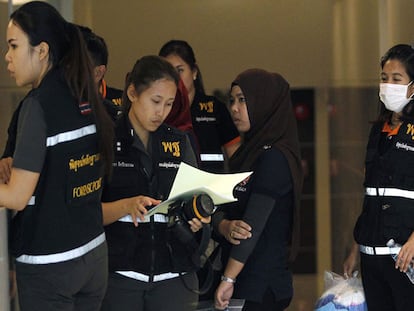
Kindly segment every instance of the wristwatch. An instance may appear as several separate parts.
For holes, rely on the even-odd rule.
[[[224,281],[230,283],[234,283],[232,284],[236,283],[236,279],[230,278],[231,277],[227,277],[223,275],[221,277],[221,281]]]

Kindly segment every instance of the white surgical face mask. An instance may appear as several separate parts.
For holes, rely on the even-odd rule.
[[[380,99],[388,110],[398,113],[402,111],[403,109],[408,103],[412,99],[412,95],[408,98],[406,98],[409,85],[411,85],[412,81],[407,85],[396,84],[388,83],[380,83],[380,88],[379,95]]]

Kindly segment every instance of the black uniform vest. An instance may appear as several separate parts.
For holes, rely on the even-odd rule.
[[[36,255],[55,254],[73,249],[85,244],[103,233],[101,205],[100,201],[102,185],[102,167],[97,144],[96,128],[91,115],[82,115],[79,109],[77,101],[72,97],[69,89],[59,71],[53,70],[43,78],[40,86],[32,91],[28,98],[32,98],[40,103],[43,110],[47,129],[47,148],[45,160],[42,171],[31,201],[25,209],[17,214],[13,221],[12,238],[14,254],[17,258],[21,254]]]
[[[366,170],[364,186],[377,189],[379,195],[375,196],[369,195],[365,195],[362,212],[358,219],[354,232],[355,240],[360,244],[371,246],[384,246],[391,237],[401,244],[404,244],[414,229],[414,199],[395,196],[382,196],[380,191],[384,188],[393,188],[408,191],[414,191],[414,122],[403,122],[396,136],[386,137],[386,133],[382,133],[382,124],[375,124],[371,130],[367,148],[365,163]]]
[[[167,199],[180,163],[183,159],[186,148],[186,135],[180,131],[163,124],[155,132],[151,133],[151,155],[153,166],[151,175],[145,168],[141,160],[143,155],[141,151],[132,144],[133,140],[131,128],[127,119],[127,114],[123,114],[116,124],[115,160],[113,164],[113,172],[111,181],[105,185],[103,192],[103,202],[110,202],[120,199],[140,195],[144,195],[163,200]],[[132,222],[117,221],[105,227],[108,244],[109,260],[109,271],[133,271],[149,275],[171,272],[190,271],[190,258],[186,246],[181,244],[167,233],[167,223],[156,222],[153,215],[148,223],[141,223],[136,228]],[[171,251],[167,245],[171,245]]]
[[[190,107],[193,127],[193,130],[197,138],[200,154],[200,169],[211,172],[220,173],[224,173],[224,155],[222,150],[222,146],[231,141],[240,135],[235,127],[225,104],[217,100],[217,98],[196,92],[193,102]]]

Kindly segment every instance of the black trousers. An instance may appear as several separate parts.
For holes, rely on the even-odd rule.
[[[183,282],[191,289],[198,289],[198,281],[196,273],[189,273],[184,275],[183,279],[177,278],[156,282],[143,282],[115,273],[110,273],[108,281],[108,289],[102,305],[102,311],[189,311],[196,310],[198,299],[198,295],[186,288]]]
[[[414,306],[414,284],[411,283],[406,275],[395,268],[395,263],[390,255],[371,255],[361,254],[361,271],[362,279],[368,310],[383,311],[400,311],[413,310]]]
[[[244,304],[243,311],[282,311],[286,309],[289,305],[291,301],[292,298],[289,298],[281,300],[275,300],[275,298],[273,293],[269,288],[265,293],[262,302],[255,302],[246,300]]]
[[[86,254],[78,258],[61,263],[47,264],[25,264],[16,262],[16,271],[20,310],[25,311],[29,310],[34,311],[57,310],[62,311],[92,311],[99,310],[106,290],[108,270],[107,255],[107,247],[105,242]]]

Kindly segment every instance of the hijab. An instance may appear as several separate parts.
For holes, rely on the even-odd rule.
[[[242,144],[229,160],[229,167],[232,172],[237,172],[254,170],[255,162],[264,150],[270,146],[276,148],[282,152],[286,158],[288,162],[293,182],[294,202],[291,259],[296,255],[299,239],[299,212],[300,194],[302,189],[303,177],[296,120],[294,116],[290,95],[290,88],[288,82],[280,75],[276,73],[272,73],[259,69],[250,69],[239,74],[233,82],[231,86],[238,85],[245,96],[250,123],[250,128],[247,132],[243,134]]]

